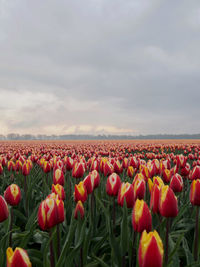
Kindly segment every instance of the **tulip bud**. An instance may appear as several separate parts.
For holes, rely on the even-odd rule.
[[[191,180],[198,179],[200,179],[200,166],[195,166],[192,170],[190,177]]]
[[[58,168],[54,170],[53,177],[53,182],[55,185],[58,184],[62,185],[63,187],[64,183],[64,174],[62,170]]]
[[[14,251],[13,250],[11,247],[9,247],[6,252],[7,258],[7,267],[31,267],[32,265],[29,258],[27,253],[26,250],[22,249],[23,248],[16,247]]]
[[[54,193],[58,195],[61,200],[65,200],[65,192],[63,186],[59,184],[54,185],[53,183],[52,186],[52,193]]]
[[[166,185],[167,186],[162,186],[160,191],[159,202],[159,210],[161,215],[165,217],[176,217],[178,213],[178,209],[177,200],[176,196],[175,196],[173,191],[170,187]]]
[[[78,219],[78,214],[79,214],[81,219],[83,219],[84,215],[84,207],[81,201],[79,200],[76,205],[76,206],[74,214],[74,218],[77,219]]]
[[[9,205],[14,206],[18,205],[21,199],[21,191],[18,185],[14,184],[11,184],[11,185],[7,187],[4,193],[4,197],[6,201]]]
[[[138,256],[139,262],[139,266],[142,267],[162,267],[163,257],[164,252],[163,245],[162,241],[159,235],[155,229],[153,232],[151,232],[147,233],[146,230],[144,230],[141,236],[139,246]]]
[[[0,208],[1,206],[0,211],[0,222],[2,222],[8,218],[9,214],[9,212],[7,204],[4,198],[0,195]]]
[[[162,176],[165,183],[169,183],[171,179],[171,171],[168,169],[164,169],[162,173]]]
[[[72,174],[73,177],[76,178],[82,178],[84,174],[85,170],[84,164],[81,162],[76,162],[73,167]]]
[[[133,182],[134,196],[135,201],[137,198],[140,199],[144,199],[146,188],[146,184],[144,180],[145,179],[135,179],[137,180]]]
[[[75,202],[76,202],[80,200],[84,203],[87,199],[87,190],[83,182],[81,182],[77,185],[76,183],[75,188],[74,196]]]
[[[152,188],[150,202],[150,208],[152,209],[153,213],[159,213],[159,201],[160,189],[158,185],[156,184],[154,184]]]
[[[112,164],[107,160],[104,164],[104,175],[105,177],[113,173],[114,172],[114,168]]]
[[[47,198],[43,201],[42,201],[39,207],[38,214],[38,223],[40,227],[42,230],[46,230],[51,228],[54,226],[58,223],[58,212],[57,207],[56,200],[51,198]]]
[[[134,230],[135,231],[140,232],[140,233],[144,231],[142,230],[146,230],[147,232],[151,231],[152,225],[152,218],[148,207],[145,201],[137,199],[134,206],[132,216],[132,223]]]
[[[172,177],[170,184],[170,188],[175,192],[181,192],[183,188],[183,181],[181,176],[177,173]]]
[[[132,178],[135,172],[133,166],[129,166],[127,169],[127,175],[130,177],[128,178]]]
[[[121,164],[119,160],[115,161],[113,165],[114,169],[114,172],[118,174],[122,173],[123,169]]]
[[[8,163],[7,167],[9,172],[14,171],[15,171],[15,163],[11,160],[9,161],[8,161],[7,165]]]
[[[30,166],[29,162],[24,162],[24,164],[22,166],[22,173],[24,176],[28,176],[30,172]]]
[[[192,205],[200,206],[200,179],[196,179],[198,180],[193,180],[190,188],[190,201]]]
[[[121,206],[123,206],[124,202],[124,198],[126,202],[128,208],[132,208],[134,204],[134,193],[132,184],[131,184],[127,182],[125,183],[123,182],[120,187],[118,194],[118,204]]]
[[[0,175],[4,174],[3,173],[3,167],[1,163],[0,164]]]
[[[45,160],[43,164],[43,170],[45,173],[49,173],[51,170],[51,166],[50,162]]]
[[[74,162],[73,159],[71,157],[67,157],[66,161],[65,162],[66,168],[69,172],[73,167]]]
[[[108,177],[106,185],[106,193],[111,196],[117,196],[121,183],[120,177],[115,173],[113,173]]]

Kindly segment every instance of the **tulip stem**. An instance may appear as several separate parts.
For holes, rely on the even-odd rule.
[[[115,233],[115,198],[113,195],[113,233]]]
[[[195,237],[194,252],[194,260],[197,261],[198,259],[198,241],[199,227],[198,228],[199,220],[199,206],[197,206],[196,209],[196,218],[195,233]]]
[[[169,234],[170,222],[170,218],[168,218],[170,217],[166,218],[166,231],[165,246],[166,244],[165,249],[165,264],[167,267],[168,261],[168,244]]]
[[[132,257],[131,266],[134,267],[135,266],[136,258],[136,252],[135,243],[137,235],[137,232],[133,231],[133,240],[132,253]]]
[[[54,267],[55,266],[54,261],[54,255],[53,246],[52,233],[50,228],[49,232],[50,244],[50,259],[51,267]]]
[[[57,225],[57,255],[58,259],[60,255],[60,228],[58,223]]]
[[[24,186],[25,200],[25,209],[26,215],[28,218],[28,204],[27,189],[27,178],[28,177],[24,176]]]
[[[9,247],[12,247],[12,232],[13,218],[13,208],[11,205],[10,212],[10,220],[9,233],[10,231],[9,238]]]

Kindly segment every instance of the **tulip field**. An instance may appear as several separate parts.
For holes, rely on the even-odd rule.
[[[200,140],[161,140],[125,141],[0,141],[0,267],[6,266],[11,267],[71,267],[93,267],[97,266],[110,267],[131,267],[135,266],[144,267],[179,266],[200,266],[200,232],[199,228],[200,184]]]

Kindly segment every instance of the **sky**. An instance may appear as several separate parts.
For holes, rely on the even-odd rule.
[[[161,134],[200,133],[200,0],[194,0],[63,0],[36,0],[32,1],[22,0],[0,0],[0,134],[16,133],[23,134],[126,134],[130,135],[149,134]]]

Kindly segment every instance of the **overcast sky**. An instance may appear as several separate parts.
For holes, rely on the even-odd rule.
[[[0,134],[16,133],[49,134],[87,133],[94,134],[142,134],[165,133],[177,134],[182,133],[200,133],[200,0],[70,0],[36,0],[32,1],[22,0],[0,0]]]

